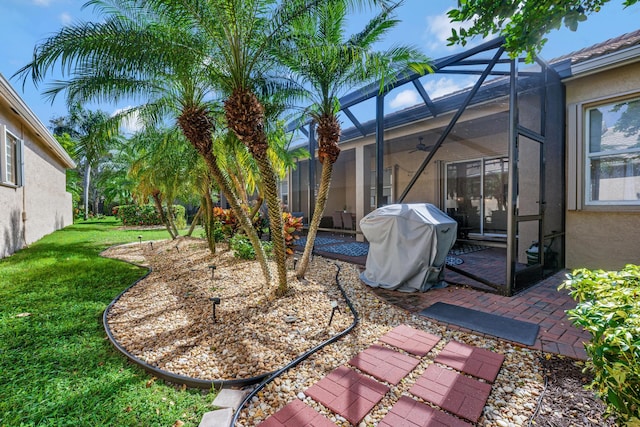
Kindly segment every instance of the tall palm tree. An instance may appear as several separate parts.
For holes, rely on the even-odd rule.
[[[96,7],[97,12],[103,14],[103,21],[96,23],[80,23],[67,26],[35,47],[32,61],[16,73],[26,79],[30,76],[37,86],[55,66],[60,66],[69,77],[51,84],[44,94],[52,98],[64,91],[70,103],[80,100],[119,102],[123,100],[130,102],[131,98],[143,100],[141,116],[159,121],[168,116],[175,117],[185,136],[204,159],[216,183],[227,199],[254,248],[268,285],[271,281],[271,273],[259,239],[235,192],[218,165],[212,150],[212,136],[215,130],[214,112],[217,108],[211,101],[216,91],[217,66],[219,46],[198,26],[199,14],[185,14],[173,7],[173,3],[187,8],[190,13],[206,7],[211,8],[202,18],[215,18],[215,9],[206,1],[183,2],[168,0],[91,0],[85,5]]]
[[[161,0],[147,0],[153,7],[167,16],[180,17],[192,31],[211,41],[217,48],[212,52],[210,72],[225,94],[224,111],[227,126],[247,148],[256,161],[260,174],[268,210],[273,250],[277,268],[278,286],[276,293],[281,296],[287,291],[286,250],[282,224],[282,209],[278,192],[276,172],[269,157],[269,147],[266,129],[264,100],[261,88],[272,89],[286,83],[285,79],[276,77],[276,64],[272,48],[279,38],[287,34],[291,20],[308,13],[323,1],[317,0]]]
[[[394,12],[403,2],[382,6],[382,10],[368,22],[363,30],[347,38],[345,34],[349,2],[345,0],[330,0],[316,8],[313,14],[302,15],[293,20],[291,34],[282,40],[275,51],[283,63],[300,78],[303,86],[307,88],[307,95],[312,104],[308,111],[309,116],[317,124],[318,158],[322,165],[321,176],[315,207],[309,227],[305,249],[296,271],[298,278],[303,277],[307,269],[318,228],[327,202],[333,168],[340,152],[338,145],[341,129],[337,114],[340,109],[339,96],[356,86],[376,79],[388,81],[400,71],[408,68],[419,73],[430,71],[426,57],[414,48],[403,46],[396,46],[384,51],[374,51],[373,46],[398,22],[394,17]]]
[[[84,220],[88,218],[89,214],[91,177],[100,163],[108,154],[110,149],[114,148],[122,142],[122,137],[119,132],[119,123],[102,110],[93,111],[85,109],[80,103],[73,103],[69,110],[69,116],[59,118],[54,120],[54,134],[59,135],[68,134],[75,142],[73,155],[84,165],[83,178],[83,188]]]

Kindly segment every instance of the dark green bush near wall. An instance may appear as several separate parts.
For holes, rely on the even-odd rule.
[[[636,426],[640,425],[640,266],[628,265],[620,272],[610,271],[580,269],[574,270],[560,288],[570,289],[570,294],[578,303],[576,308],[567,312],[572,322],[591,333],[592,339],[584,345],[588,356],[587,367],[595,376],[590,386],[607,405],[608,413],[616,417],[619,425]]]
[[[112,213],[121,220],[124,225],[162,225],[162,221],[156,209],[153,205],[121,205],[113,208]],[[182,229],[186,227],[185,211],[185,207],[181,205],[173,205],[172,207],[177,228]]]
[[[114,207],[112,213],[121,220],[124,225],[158,225],[162,224],[162,220],[153,205],[123,205]]]

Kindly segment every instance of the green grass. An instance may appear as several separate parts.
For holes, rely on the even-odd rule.
[[[182,390],[159,381],[151,382],[148,374],[127,362],[123,355],[117,352],[106,338],[102,323],[102,312],[116,296],[147,271],[120,261],[102,258],[97,254],[113,244],[137,241],[140,234],[144,240],[169,238],[165,230],[143,231],[116,230],[118,223],[112,219],[79,223],[56,232],[7,258],[0,261],[0,426],[172,426],[177,419],[188,425],[198,425],[203,414],[208,411],[212,396],[197,390]],[[16,316],[22,313],[31,313],[25,317]]]

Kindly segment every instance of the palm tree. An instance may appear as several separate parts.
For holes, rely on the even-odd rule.
[[[282,210],[277,185],[277,176],[268,154],[269,150],[265,119],[265,109],[259,88],[278,86],[282,81],[274,77],[274,60],[271,48],[277,39],[286,33],[288,21],[308,12],[318,0],[290,0],[282,2],[271,0],[177,0],[173,1],[149,0],[156,5],[163,7],[166,12],[190,20],[193,30],[203,31],[216,46],[216,56],[212,59],[214,79],[225,93],[224,110],[227,126],[247,148],[257,163],[268,210],[274,257],[276,262],[278,283],[277,294],[282,296],[287,290],[286,249],[282,225]]]
[[[75,142],[73,155],[84,164],[83,187],[84,219],[88,219],[89,213],[90,189],[92,172],[96,170],[102,160],[109,154],[109,150],[120,144],[122,140],[119,130],[119,123],[102,110],[93,111],[84,109],[80,103],[75,103],[69,108],[70,116],[54,119],[54,134],[59,135],[68,134]]]
[[[282,296],[287,290],[286,263],[286,249],[282,225],[282,209],[278,193],[276,172],[269,156],[269,147],[266,129],[264,95],[276,88],[288,86],[286,79],[278,78],[275,59],[272,48],[289,30],[289,23],[294,19],[308,13],[323,1],[317,0],[290,0],[284,1],[266,0],[148,0],[155,10],[162,11],[163,15],[179,18],[191,31],[210,41],[215,47],[209,60],[212,77],[225,94],[224,111],[227,126],[247,148],[257,163],[268,210],[273,250],[277,268],[278,283],[277,294]]]
[[[31,77],[36,85],[42,82],[49,71],[58,65],[71,77],[54,82],[44,93],[51,98],[65,91],[69,103],[88,100],[117,102],[134,98],[145,100],[139,112],[144,119],[159,121],[168,116],[176,117],[178,124],[186,137],[205,161],[215,182],[227,199],[254,248],[268,285],[271,281],[271,273],[259,239],[235,192],[218,165],[212,150],[212,136],[215,130],[214,114],[216,107],[210,100],[215,95],[217,72],[218,47],[204,30],[194,31],[193,23],[199,19],[198,13],[191,20],[184,18],[180,10],[173,7],[173,1],[117,0],[110,1],[92,0],[85,5],[92,5],[105,16],[100,23],[79,23],[65,27],[35,48],[32,61],[16,73],[25,79]],[[182,3],[189,11],[211,6],[206,0]],[[215,17],[215,8],[201,17]]]
[[[302,15],[291,22],[292,30],[291,35],[283,40],[276,50],[282,62],[300,78],[304,87],[308,88],[307,95],[312,104],[308,111],[309,116],[317,124],[318,158],[322,165],[321,177],[314,211],[309,227],[305,249],[297,268],[297,275],[300,279],[306,272],[320,222],[325,208],[330,187],[333,166],[341,152],[338,144],[342,128],[337,115],[340,109],[339,96],[356,86],[376,79],[387,81],[407,67],[419,73],[430,71],[426,58],[415,49],[403,46],[396,46],[381,52],[372,51],[374,44],[380,41],[386,32],[396,25],[393,13],[401,2],[386,6],[370,20],[361,32],[345,38],[345,29],[348,10],[348,0],[330,0],[317,8],[313,14]]]

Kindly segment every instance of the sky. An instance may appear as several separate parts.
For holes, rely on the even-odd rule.
[[[86,0],[0,0],[0,16],[4,19],[0,29],[0,71],[44,124],[48,126],[51,118],[67,115],[64,97],[60,95],[53,103],[41,95],[42,87],[36,88],[30,80],[23,86],[22,81],[11,77],[18,69],[28,63],[32,55],[34,46],[53,34],[64,26],[75,22],[99,19],[90,8],[82,8]],[[382,47],[398,43],[411,45],[421,50],[429,57],[435,59],[463,50],[460,46],[447,46],[446,38],[451,34],[451,26],[445,12],[457,5],[457,0],[406,0],[396,13],[401,22],[388,34]],[[576,33],[563,28],[547,35],[549,40],[540,56],[548,60],[640,28],[640,5],[624,9],[621,0],[610,0],[599,13],[590,15],[587,21],[580,24]],[[385,112],[407,107],[418,102],[417,92],[409,89],[393,91],[385,100]],[[448,92],[465,85],[464,81],[457,81],[445,75],[439,75],[425,83],[425,87],[432,98],[443,92]],[[114,112],[129,105],[93,105],[88,108]],[[348,23],[354,31],[363,27],[364,16],[353,16]]]

